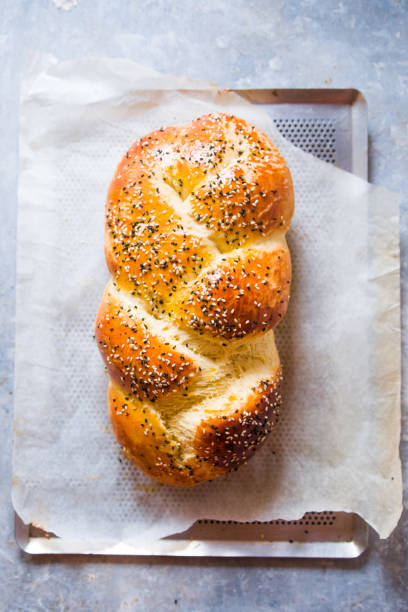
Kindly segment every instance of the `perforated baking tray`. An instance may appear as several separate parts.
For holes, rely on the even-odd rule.
[[[274,520],[267,522],[242,523],[207,520],[198,521],[187,531],[139,547],[123,542],[114,546],[103,541],[67,540],[59,538],[33,525],[26,525],[16,516],[16,541],[25,551],[32,554],[68,553],[83,554],[141,555],[199,556],[294,557],[352,558],[360,555],[366,548],[368,541],[368,525],[356,514],[329,511],[317,513],[312,510],[300,520],[292,521]],[[283,136],[297,146],[323,160],[336,165],[363,178],[367,178],[367,112],[365,100],[361,93],[354,89],[325,90],[283,89],[235,90],[241,95],[268,112]]]

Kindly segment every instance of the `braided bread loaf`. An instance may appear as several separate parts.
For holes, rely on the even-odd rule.
[[[270,431],[279,415],[281,370],[272,329],[285,315],[289,297],[291,274],[290,257],[285,238],[293,212],[294,200],[291,176],[283,158],[268,137],[242,119],[222,114],[211,114],[182,127],[171,127],[153,132],[133,144],[120,163],[109,189],[106,212],[106,259],[112,278],[105,290],[97,316],[96,338],[110,377],[108,399],[113,430],[126,455],[149,475],[166,484],[190,486],[232,470],[248,460]]]

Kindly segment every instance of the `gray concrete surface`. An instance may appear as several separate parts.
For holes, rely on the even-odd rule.
[[[401,233],[404,322],[407,302],[408,188],[408,4],[406,0],[338,1],[298,0],[219,1],[79,0],[72,7],[68,0],[0,0],[0,114],[2,129],[0,143],[0,248],[1,272],[0,295],[0,455],[2,503],[0,507],[0,610],[82,610],[99,611],[158,610],[202,611],[271,610],[300,611],[347,610],[400,611],[408,609],[407,512],[388,541],[380,541],[372,535],[369,551],[355,561],[201,560],[82,558],[31,558],[20,551],[14,542],[10,487],[13,362],[16,191],[18,164],[18,101],[20,73],[30,50],[37,50],[65,58],[97,54],[129,57],[159,70],[213,80],[226,87],[356,87],[364,93],[368,103],[370,180],[401,193]],[[401,451],[407,457],[407,435],[405,426]],[[406,350],[406,332],[404,328],[404,354]]]

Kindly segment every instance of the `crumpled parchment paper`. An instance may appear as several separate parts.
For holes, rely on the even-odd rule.
[[[161,75],[126,60],[88,59],[59,63],[55,59],[36,56],[28,68],[22,86],[17,275],[15,418],[13,500],[15,509],[26,523],[32,522],[64,538],[140,544],[183,530],[200,518],[243,521],[299,518],[307,511],[333,510],[359,513],[384,538],[395,528],[401,512],[401,474],[399,456],[400,414],[400,363],[398,204],[397,196],[298,150],[283,139],[264,110],[211,84]],[[104,206],[107,189],[117,163],[133,141],[157,127],[187,123],[199,115],[221,110],[246,118],[267,133],[284,154],[295,180],[296,212],[288,238],[293,260],[293,288],[289,312],[276,334],[284,369],[284,408],[282,421],[256,456],[239,471],[193,488],[183,489],[156,484],[125,460],[109,428],[106,401],[107,377],[93,337],[93,323],[108,274],[104,258]]]

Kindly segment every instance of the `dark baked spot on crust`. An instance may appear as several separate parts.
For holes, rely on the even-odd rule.
[[[272,381],[262,380],[243,408],[228,416],[219,416],[201,421],[194,442],[197,455],[201,460],[215,466],[231,471],[249,459],[264,441],[266,437],[277,422],[279,417],[281,404],[281,376],[279,372],[279,376]]]

